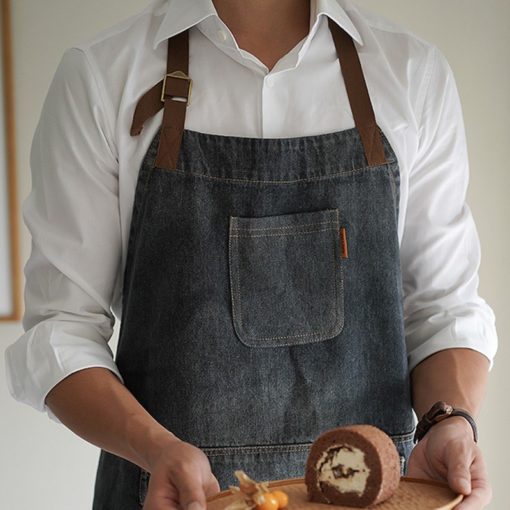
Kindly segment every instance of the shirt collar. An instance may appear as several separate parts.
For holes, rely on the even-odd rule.
[[[166,11],[163,20],[156,33],[153,42],[153,50],[163,41],[199,23],[205,19],[211,17],[219,18],[212,0],[166,0]],[[310,21],[310,28],[314,25],[317,17],[321,14],[328,16],[342,28],[361,45],[363,45],[362,39],[358,31],[348,16],[344,8],[340,5],[338,0],[310,0],[312,15]]]

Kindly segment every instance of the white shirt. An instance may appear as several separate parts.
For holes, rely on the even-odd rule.
[[[86,367],[107,367],[121,378],[108,344],[115,319],[121,317],[121,291],[134,193],[140,164],[162,120],[163,109],[145,124],[140,136],[129,135],[134,108],[141,95],[164,77],[166,66],[167,38],[191,26],[189,72],[194,84],[185,122],[187,129],[222,135],[274,138],[320,134],[355,127],[326,15],[346,30],[356,42],[376,117],[397,155],[401,174],[401,191],[398,224],[403,281],[406,342],[410,370],[432,353],[452,347],[468,347],[484,354],[492,364],[498,346],[493,311],[477,293],[480,249],[474,222],[465,201],[469,167],[461,106],[452,71],[439,49],[400,26],[357,7],[351,0],[311,0],[310,32],[270,70],[253,55],[239,47],[229,29],[218,16],[211,0],[153,0],[143,11],[64,51],[51,83],[33,139],[30,157],[33,190],[23,203],[23,218],[32,235],[32,251],[26,266],[24,333],[6,352],[8,386],[14,398],[48,412],[43,400],[52,387],[68,375]]]

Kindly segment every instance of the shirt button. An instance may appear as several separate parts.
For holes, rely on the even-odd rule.
[[[223,41],[225,41],[227,39],[227,35],[225,31],[220,29],[220,30],[217,31],[219,39]]]
[[[269,75],[266,79],[266,84],[268,87],[272,87],[274,84],[274,79],[270,76]]]

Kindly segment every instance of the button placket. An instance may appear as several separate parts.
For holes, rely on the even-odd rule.
[[[278,137],[281,126],[281,119],[280,112],[282,108],[282,104],[279,100],[279,96],[277,88],[277,76],[269,74],[265,76],[263,81],[261,103],[262,114],[261,118],[262,136],[265,137]]]

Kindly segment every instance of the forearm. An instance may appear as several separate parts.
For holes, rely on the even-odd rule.
[[[112,372],[104,368],[88,368],[72,374],[55,386],[46,397],[46,404],[62,423],[82,438],[97,446],[132,462],[150,472],[151,459],[156,457],[162,447],[169,442],[178,439],[157,422],[140,404]]]
[[[411,373],[413,406],[419,420],[437,400],[443,400],[453,405],[468,410],[474,417],[478,416],[485,394],[488,377],[489,360],[479,352],[465,348],[454,348],[440,351],[430,356],[417,365]]]

